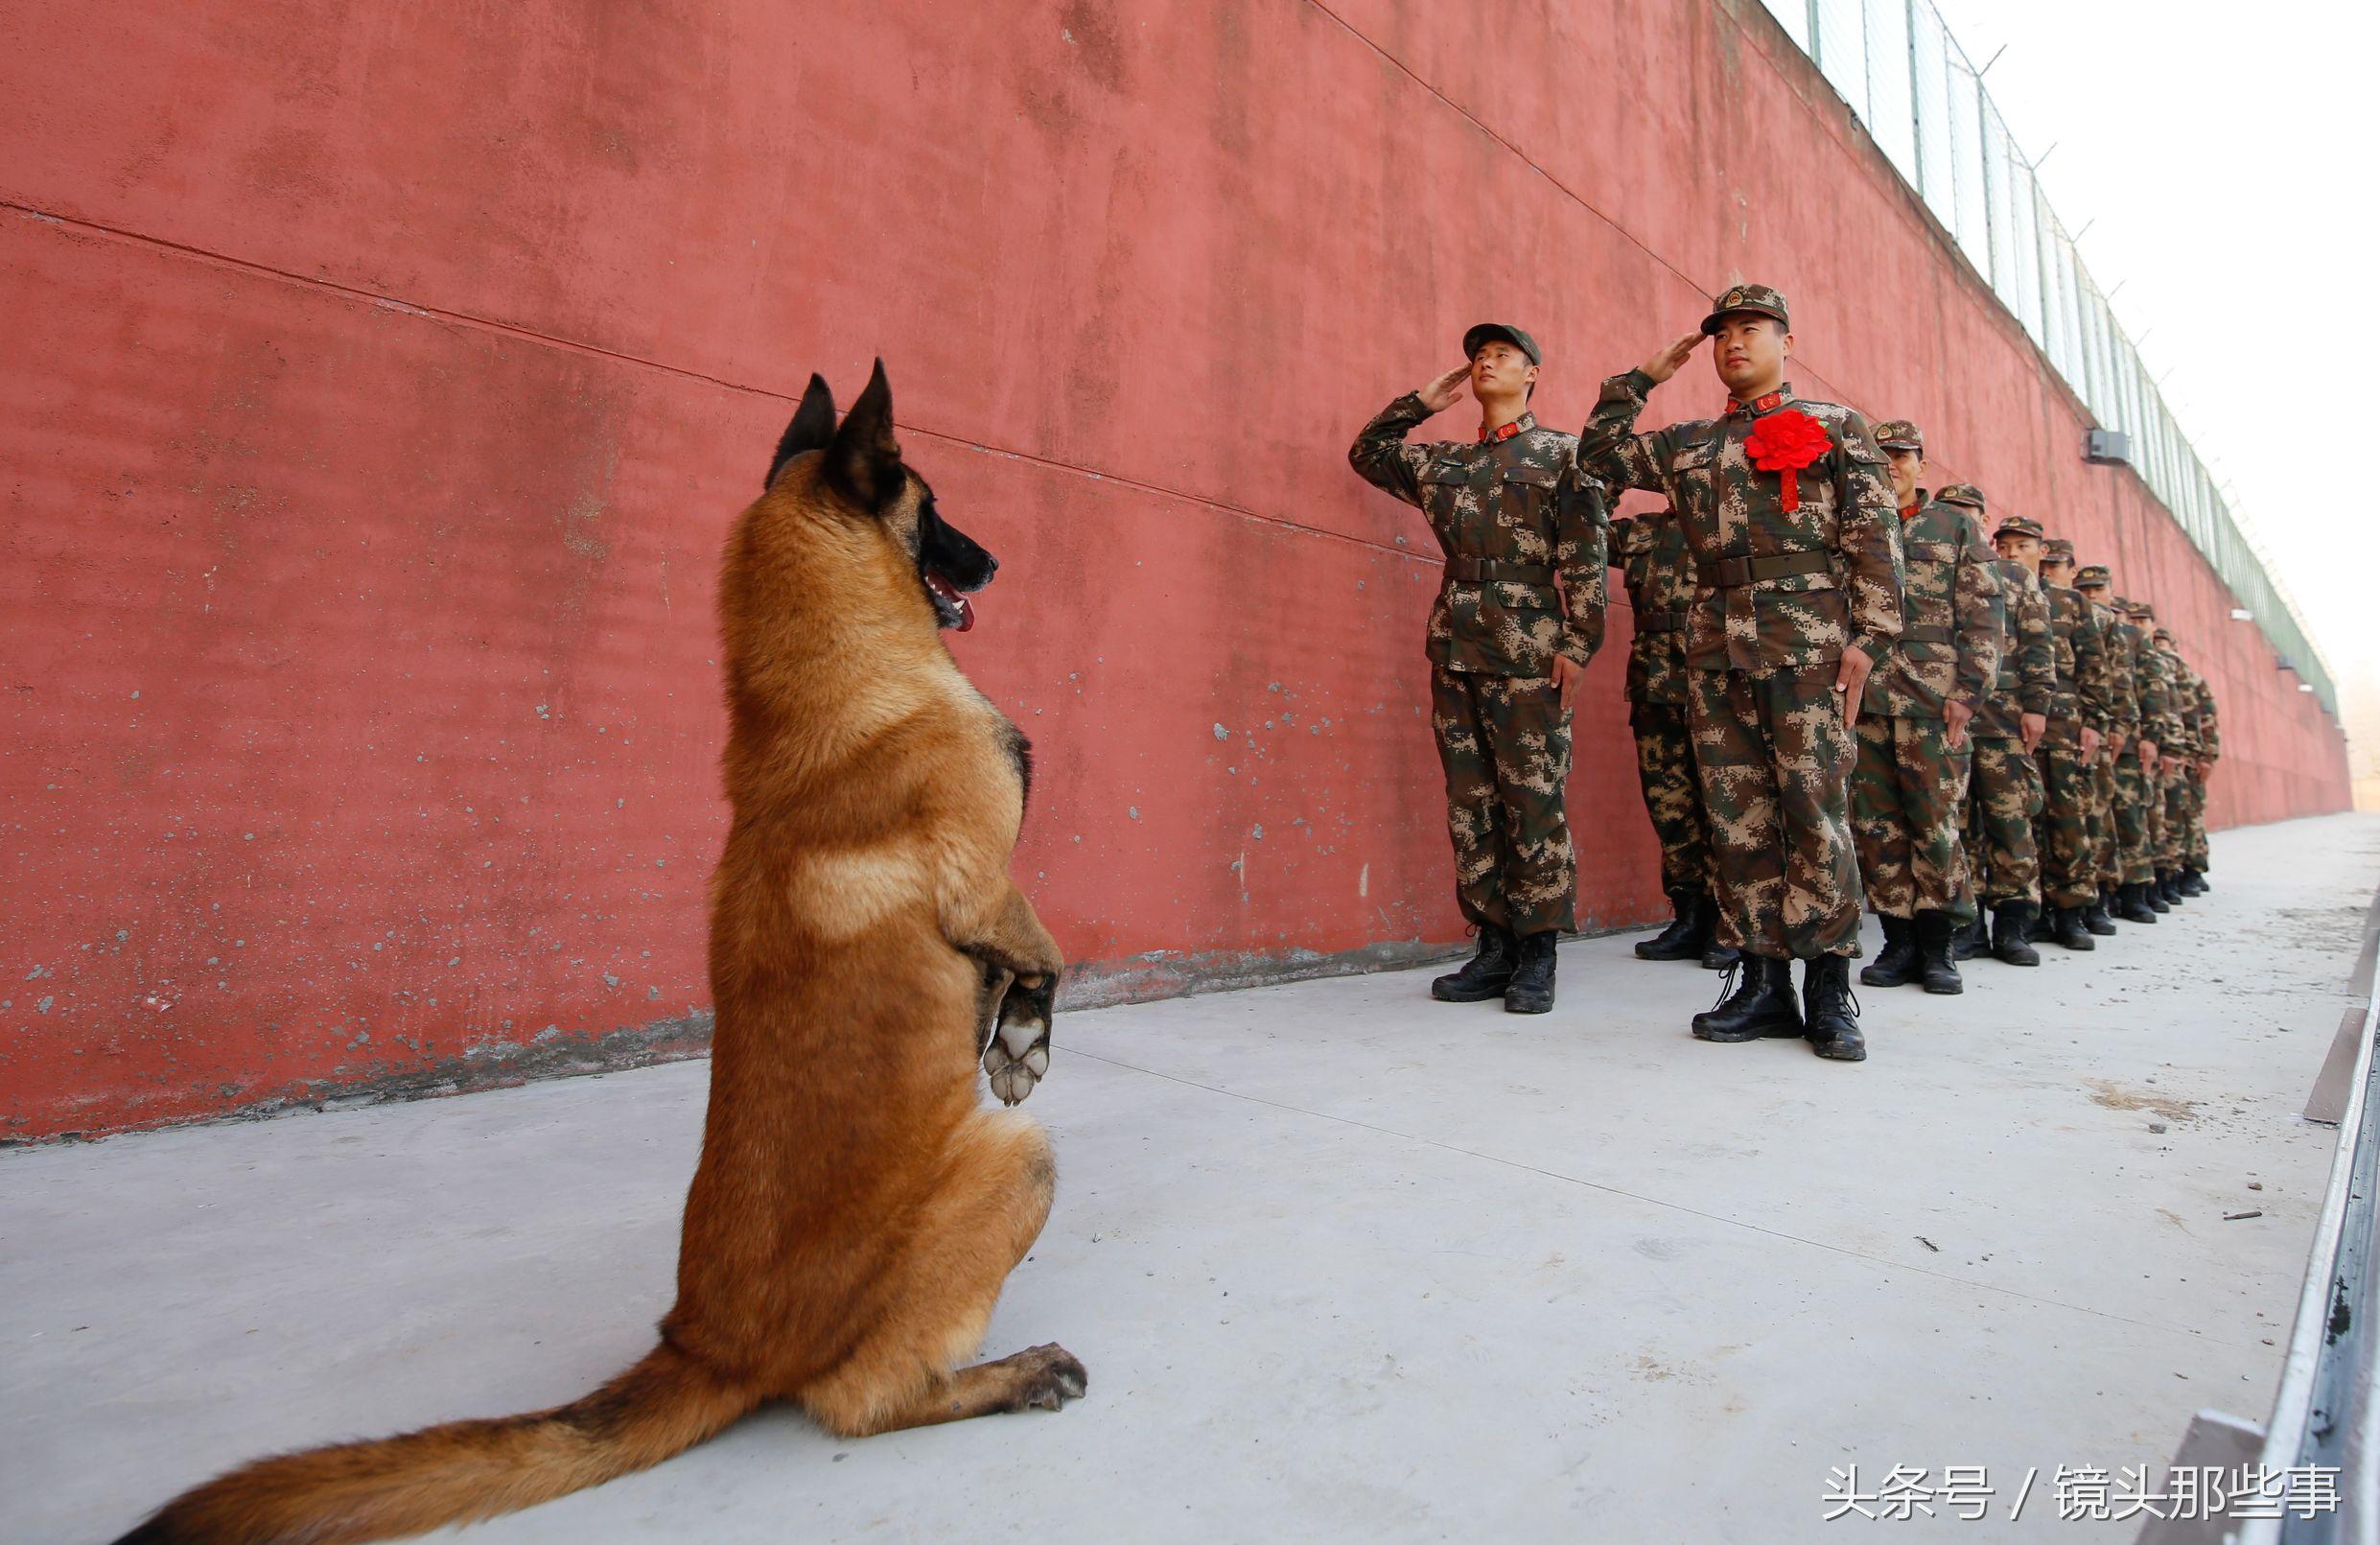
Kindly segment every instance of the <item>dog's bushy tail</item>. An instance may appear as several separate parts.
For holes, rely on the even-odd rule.
[[[715,1435],[760,1403],[758,1392],[729,1384],[665,1342],[646,1357],[586,1397],[568,1405],[516,1416],[453,1422],[385,1440],[345,1443],[259,1461],[184,1492],[116,1545],[334,1545],[408,1536],[447,1525],[474,1522],[542,1502],[658,1463]]]

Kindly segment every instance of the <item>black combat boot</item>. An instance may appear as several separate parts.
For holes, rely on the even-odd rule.
[[[1912,920],[1917,950],[1916,972],[1926,993],[1946,995],[1963,994],[1963,981],[1952,959],[1953,923],[1949,913],[1938,910],[1921,910]]]
[[[1918,973],[1919,935],[1913,920],[1884,914],[1880,918],[1885,944],[1874,961],[1861,970],[1859,979],[1862,985],[1882,988],[1898,987],[1915,979]]]
[[[2194,878],[2197,888],[2197,894],[2203,894],[2211,890],[2211,883],[2204,870],[2194,869],[2188,872]]]
[[[2161,872],[2154,875],[2152,879],[2141,884],[2140,891],[2143,900],[2153,912],[2160,916],[2168,913],[2172,910],[2163,894],[2161,883]]]
[[[1807,1037],[1817,1056],[1850,1062],[1865,1061],[1866,1052],[1858,1022],[1859,1008],[1851,987],[1848,956],[1822,955],[1804,964],[1803,1006]]]
[[[2158,914],[2152,910],[2144,895],[2145,883],[2129,882],[2118,886],[2118,901],[2116,916],[2126,923],[2154,925],[2158,920]]]
[[[1719,943],[1715,930],[1712,940],[1703,950],[1700,961],[1702,968],[1709,971],[1726,971],[1736,969],[1743,958],[1740,949]]]
[[[1802,1017],[1794,994],[1789,961],[1746,954],[1738,970],[1732,971],[1727,985],[1733,988],[1714,1009],[1694,1016],[1691,1026],[1693,1037],[1718,1042],[1739,1042],[1766,1037],[1794,1037],[1803,1034]]]
[[[1983,909],[1979,901],[1975,920],[1953,933],[1953,960],[1971,959],[1991,952],[1992,939],[1985,921]]]
[[[2158,885],[2158,896],[2172,907],[2182,906],[2186,900],[2179,888],[2179,872],[2173,870],[2159,871]]]
[[[2088,951],[2095,949],[2095,941],[2083,922],[2083,908],[2070,906],[2060,906],[2049,909],[2051,924],[2048,938],[2068,950]]]
[[[1633,948],[1638,958],[1654,961],[1678,961],[1697,958],[1708,945],[1715,926],[1716,909],[1709,894],[1699,892],[1678,892],[1671,895],[1675,918],[1658,936],[1638,942]]]
[[[1518,943],[1510,932],[1497,925],[1482,924],[1480,928],[1478,948],[1474,958],[1457,972],[1435,978],[1430,988],[1434,998],[1451,1002],[1475,1002],[1503,995],[1512,977],[1518,962]]]
[[[2116,934],[2117,928],[2111,910],[2112,887],[2101,886],[2082,914],[2084,923],[2090,934],[2099,937],[2111,937]]]
[[[1550,1011],[1554,1002],[1557,930],[1548,929],[1521,937],[1518,948],[1518,964],[1505,991],[1505,1008],[1507,1013],[1541,1014]]]
[[[2194,868],[2185,867],[2178,874],[2177,888],[2182,896],[2194,898],[2205,894],[2206,888],[2202,875]]]
[[[2028,936],[2036,908],[2033,902],[2021,901],[2001,901],[1995,907],[1992,928],[1992,954],[2002,963],[2014,966],[2034,967],[2040,965],[2040,955],[2029,944]]]

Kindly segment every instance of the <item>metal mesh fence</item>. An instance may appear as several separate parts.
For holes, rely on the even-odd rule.
[[[1972,65],[1929,0],[1762,0],[1767,10],[1812,60],[2103,427],[2130,434],[2133,464],[2253,619],[2280,657],[2335,714],[2338,701],[2330,676],[2290,601],[2186,437],[2088,271]]]

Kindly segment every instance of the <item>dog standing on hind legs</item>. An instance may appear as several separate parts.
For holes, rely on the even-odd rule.
[[[1037,1123],[979,1101],[977,1067],[1011,1107],[1044,1074],[1061,952],[1007,873],[1030,783],[1026,740],[962,675],[939,633],[972,626],[970,594],[989,582],[997,562],[940,517],[930,487],[901,460],[882,363],[839,428],[827,384],[815,376],[775,453],[762,495],[737,521],[725,553],[719,603],[731,735],[722,763],[735,816],[711,894],[710,971],[716,1015],[704,1145],[684,1215],[677,1299],[652,1353],[590,1395],[548,1411],[441,1426],[260,1461],[178,1496],[118,1545],[323,1545],[398,1537],[522,1509],[655,1463],[712,1437],[767,1399],[793,1399],[828,1430],[851,1437],[1062,1403],[1085,1392],[1083,1366],[1055,1344],[970,1367],[1002,1284],[1043,1227],[1056,1177],[1049,1143]]]

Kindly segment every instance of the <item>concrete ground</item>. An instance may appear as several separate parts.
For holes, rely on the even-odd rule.
[[[2365,909],[2380,878],[2380,818],[2341,816],[2220,835],[2213,896],[2032,972],[1976,962],[1963,998],[1869,991],[1870,1063],[1823,1064],[1795,1042],[1706,1046],[1683,1031],[1717,978],[1631,959],[1622,938],[1564,949],[1561,1007],[1543,1019],[1428,1002],[1421,971],[1320,981],[1071,1015],[1033,1110],[1054,1132],[1063,1172],[1056,1215],[992,1322],[991,1353],[1058,1339],[1090,1368],[1090,1395],[1059,1415],[1028,1414],[845,1443],[775,1408],[658,1469],[482,1527],[472,1539],[498,1542],[939,1540],[1808,1540],[1860,1527],[1979,1539],[2130,1538],[2139,1525],[2058,1521],[2056,1466],[2162,1464],[2196,1407],[2266,1415],[2334,1136],[2297,1115],[2338,1021]],[[0,1154],[0,1539],[102,1541],[178,1487],[264,1451],[568,1400],[643,1352],[669,1295],[677,1212],[695,1153],[708,1065],[688,1064],[471,1096]],[[1831,1469],[1855,1464],[1869,1493],[1892,1466],[1990,1466],[1991,1521],[1828,1522]],[[2005,1516],[2033,1466],[2041,1475],[2018,1521]]]

